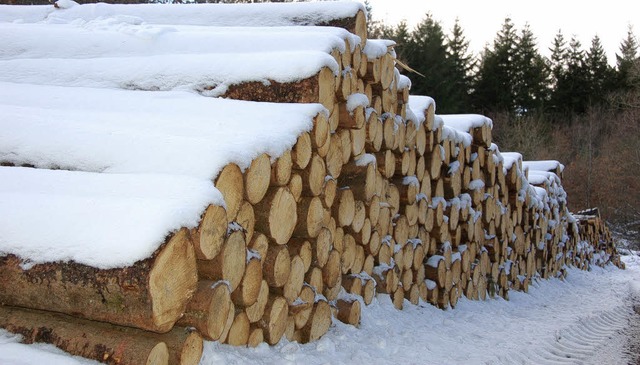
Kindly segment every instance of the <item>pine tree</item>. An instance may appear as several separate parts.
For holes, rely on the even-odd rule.
[[[432,97],[436,100],[438,107],[438,111],[442,113],[450,113],[452,109],[449,103],[451,103],[450,91],[453,87],[449,81],[451,70],[447,57],[447,49],[445,45],[445,37],[440,23],[434,20],[431,14],[428,13],[425,17],[416,27],[412,33],[410,41],[407,46],[404,54],[408,63],[412,68],[421,73],[424,77],[417,76],[412,78],[412,93],[418,95],[428,95]]]
[[[517,39],[517,45],[514,62],[515,70],[512,81],[514,90],[514,101],[517,114],[521,115],[528,114],[535,112],[541,112],[547,101],[549,96],[549,78],[550,74],[549,67],[543,57],[539,54],[534,36],[528,24],[521,31]]]
[[[614,76],[612,68],[609,66],[605,52],[599,37],[597,35],[592,39],[591,48],[587,51],[585,60],[586,62],[589,98],[590,103],[602,104],[606,99],[607,94],[613,90],[613,76]]]
[[[549,106],[548,110],[554,114],[560,115],[564,108],[564,95],[560,95],[559,85],[563,83],[565,77],[568,71],[569,55],[569,51],[564,36],[560,29],[553,40],[553,47],[550,49],[551,53],[550,58],[551,88]]]
[[[582,45],[574,36],[570,41],[567,56],[567,66],[566,71],[558,81],[554,91],[556,103],[561,106],[561,110],[564,114],[568,114],[572,112],[579,113],[584,113],[588,104],[588,78],[584,51],[581,49]]]
[[[493,43],[493,48],[485,47],[482,56],[474,92],[474,102],[476,109],[482,112],[503,112],[514,113],[516,110],[514,96],[513,80],[515,76],[515,69],[513,63],[516,58],[517,34],[513,23],[510,18],[506,18]]]
[[[472,87],[473,79],[473,72],[476,66],[476,62],[473,56],[469,51],[469,42],[464,35],[463,29],[460,25],[458,19],[456,19],[451,35],[447,37],[447,57],[452,67],[452,72],[450,77],[452,86],[450,96],[451,113],[458,113],[468,112],[471,108],[470,92]]]
[[[640,59],[638,53],[639,47],[637,39],[634,34],[632,26],[630,25],[627,31],[627,37],[620,43],[620,55],[616,54],[618,77],[618,88],[627,91],[633,88],[640,88]]]

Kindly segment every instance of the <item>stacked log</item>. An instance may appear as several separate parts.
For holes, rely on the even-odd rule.
[[[214,184],[224,197],[225,206],[208,206],[197,228],[176,231],[152,257],[129,268],[109,271],[71,264],[40,264],[26,269],[14,255],[0,258],[2,327],[31,339],[50,342],[72,353],[114,363],[189,363],[201,353],[201,339],[239,346],[276,345],[282,338],[302,342],[316,341],[329,330],[333,318],[357,326],[363,309],[378,295],[388,295],[397,309],[424,301],[442,308],[454,308],[461,297],[477,300],[498,296],[507,299],[510,290],[527,291],[530,282],[539,278],[563,277],[569,265],[587,270],[591,264],[617,263],[615,249],[604,224],[599,218],[575,218],[569,213],[561,183],[562,166],[558,163],[527,164],[518,153],[502,153],[491,141],[491,120],[481,116],[436,116],[434,101],[427,97],[409,96],[410,80],[397,71],[392,41],[362,39],[355,47],[346,38],[343,52],[333,52],[338,71],[324,69],[311,78],[288,83],[242,83],[229,88],[223,96],[245,100],[276,102],[322,103],[328,113],[315,116],[312,130],[301,133],[292,149],[275,156],[260,154],[244,169],[231,162],[219,171]],[[103,336],[84,336],[81,342],[69,341],[71,334],[64,325],[111,338],[118,333],[136,346],[124,347],[115,341],[96,354],[82,350]],[[360,11],[354,18],[330,24],[344,24],[349,29],[363,21]],[[65,313],[48,318],[42,313]],[[356,26],[357,35],[362,36],[362,26]],[[51,336],[39,333],[47,327]]]

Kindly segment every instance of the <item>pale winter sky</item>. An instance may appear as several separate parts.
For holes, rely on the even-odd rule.
[[[486,43],[492,43],[505,18],[510,16],[519,30],[528,22],[538,41],[538,46],[543,55],[547,55],[555,35],[560,28],[568,41],[573,34],[577,36],[585,50],[590,47],[593,36],[597,34],[605,47],[610,63],[615,63],[615,53],[619,51],[620,42],[626,37],[628,24],[632,24],[636,37],[640,37],[640,0],[610,0],[597,2],[580,0],[538,0],[534,1],[512,0],[383,0],[370,0],[374,19],[383,20],[389,24],[396,24],[403,19],[407,19],[410,29],[423,18],[427,12],[431,12],[436,20],[440,21],[446,33],[450,31],[457,16],[474,53],[480,52]]]

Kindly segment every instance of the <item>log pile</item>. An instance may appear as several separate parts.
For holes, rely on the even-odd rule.
[[[410,96],[410,80],[397,71],[392,41],[363,40],[354,48],[346,42],[343,53],[334,53],[339,72],[326,69],[310,79],[289,83],[242,83],[228,89],[224,97],[256,101],[321,103],[329,113],[316,116],[312,130],[300,134],[293,148],[278,156],[260,155],[244,170],[231,162],[220,171],[214,183],[225,199],[225,207],[210,205],[197,228],[179,230],[149,259],[122,270],[100,270],[80,265],[53,263],[24,268],[14,255],[0,258],[0,312],[0,327],[25,335],[25,341],[48,341],[70,352],[113,364],[160,363],[198,363],[203,339],[238,346],[275,345],[283,338],[304,343],[316,340],[328,331],[333,318],[358,326],[362,309],[378,295],[389,295],[396,309],[423,301],[442,308],[454,308],[461,297],[478,300],[496,296],[507,298],[510,290],[527,291],[529,283],[540,278],[564,277],[568,265],[586,269],[592,264],[619,263],[607,229],[599,218],[573,216],[568,212],[566,194],[561,184],[562,166],[558,163],[526,163],[518,153],[502,153],[491,141],[491,121],[484,117],[435,115],[435,103],[428,97]],[[330,25],[361,24],[363,12],[350,19],[337,20]],[[100,352],[86,350],[102,344]]]

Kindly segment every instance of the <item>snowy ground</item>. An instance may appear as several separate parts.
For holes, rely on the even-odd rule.
[[[604,269],[596,268],[589,272],[571,269],[565,282],[555,279],[535,283],[528,294],[512,292],[509,301],[498,299],[481,302],[475,302],[462,299],[455,310],[442,311],[429,305],[415,306],[406,303],[403,311],[396,311],[387,296],[381,296],[363,310],[361,328],[335,323],[330,332],[317,342],[304,345],[283,341],[273,348],[264,344],[255,349],[237,348],[216,343],[207,343],[201,364],[492,364],[639,364],[640,313],[636,313],[633,308],[640,305],[640,255],[623,257],[628,269],[622,271],[610,266]],[[10,334],[0,331],[0,364],[96,364],[90,361],[65,355],[61,351],[46,345],[22,345]]]

